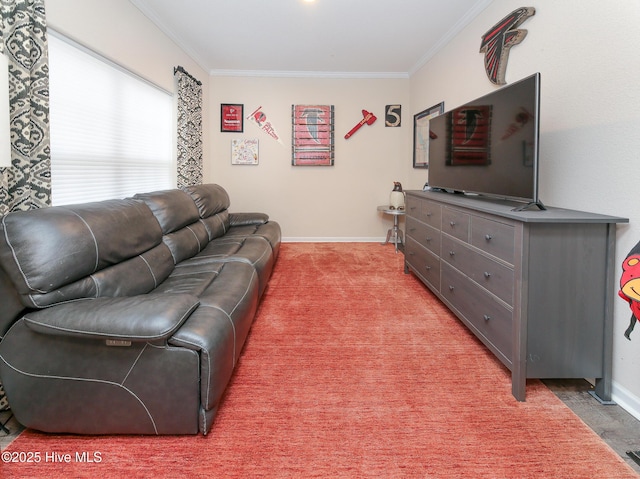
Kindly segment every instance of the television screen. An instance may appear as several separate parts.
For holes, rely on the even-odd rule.
[[[539,201],[537,187],[538,165],[540,73],[531,76],[456,108],[430,120],[429,161],[429,186],[434,189],[479,194],[534,203],[543,206]]]

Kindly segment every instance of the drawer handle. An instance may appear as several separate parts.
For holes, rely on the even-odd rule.
[[[413,256],[416,254],[412,251],[410,251],[409,254],[409,256]]]
[[[428,265],[425,267],[427,271],[429,271],[433,268],[432,267]]]
[[[492,239],[492,235],[488,234],[485,235],[485,240],[488,241],[490,241]]]
[[[453,285],[449,285],[449,289],[452,293],[454,291],[454,287]]]
[[[432,215],[432,213],[431,212],[427,212],[426,215],[427,217],[431,217]]]
[[[427,241],[425,242],[429,242],[428,243],[432,241],[432,238],[428,237],[424,239]]]
[[[455,221],[450,221],[450,226],[453,227],[457,224],[456,223]]]
[[[488,279],[490,278],[491,274],[490,272],[484,272],[484,277]]]
[[[483,317],[486,323],[487,322],[492,318],[490,316],[485,314]]]
[[[410,232],[414,232],[416,228],[412,227],[410,228],[409,229]]]
[[[456,256],[455,255],[455,251],[449,251],[449,255],[452,257]]]

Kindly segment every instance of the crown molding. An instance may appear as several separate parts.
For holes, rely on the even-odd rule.
[[[317,79],[321,78],[350,79],[409,79],[409,72],[337,72],[315,71],[278,71],[256,70],[234,70],[214,69],[209,71],[209,76],[226,77],[264,77],[287,78],[313,78]]]
[[[149,8],[145,0],[128,0],[137,8],[157,27],[165,34],[181,49],[202,68],[202,70],[206,72],[208,68],[205,61],[191,49],[187,46],[188,44],[182,37],[175,32],[164,22],[155,13],[151,8]]]
[[[412,67],[408,73],[410,76],[417,72],[422,67],[460,33],[483,11],[494,1],[492,0],[480,0],[448,31],[435,45],[424,54],[416,64]]]

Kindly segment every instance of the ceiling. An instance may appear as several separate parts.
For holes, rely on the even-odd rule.
[[[136,6],[205,70],[213,75],[332,76],[407,77],[423,65],[493,0],[316,0],[312,2],[298,0],[129,0]]]

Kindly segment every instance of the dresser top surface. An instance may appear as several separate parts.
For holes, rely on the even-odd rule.
[[[546,206],[546,210],[540,210],[537,206],[533,205],[529,208],[522,211],[514,211],[514,209],[523,206],[523,203],[513,201],[490,198],[474,195],[456,194],[444,192],[408,190],[407,195],[434,201],[447,205],[466,208],[507,218],[526,223],[628,223],[628,218],[619,217]]]

